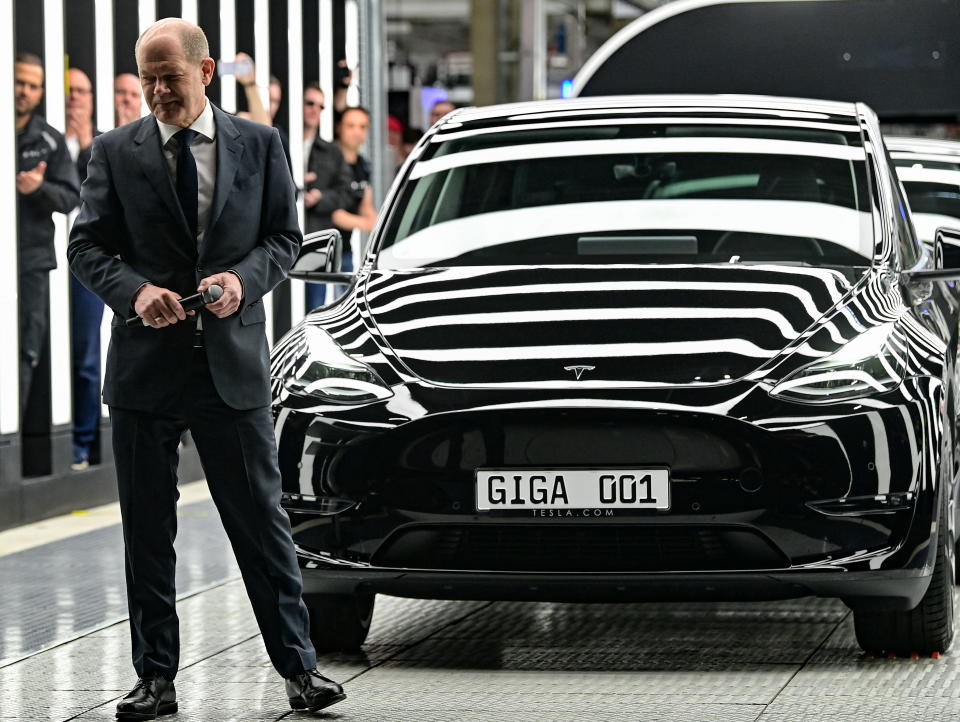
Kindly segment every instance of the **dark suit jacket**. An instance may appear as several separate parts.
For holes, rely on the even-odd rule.
[[[210,215],[200,253],[180,206],[163,157],[157,122],[152,115],[99,136],[93,142],[87,178],[81,189],[81,209],[71,231],[68,253],[71,269],[80,281],[115,311],[105,379],[104,400],[110,406],[159,413],[175,413],[192,356],[195,322],[191,319],[162,329],[123,326],[124,318],[134,315],[132,299],[139,287],[147,281],[185,296],[195,293],[200,278],[232,269],[242,278],[244,296],[239,312],[221,320],[203,309],[203,326],[211,374],[219,395],[230,407],[243,410],[270,404],[269,362],[262,297],[284,279],[298,253],[302,238],[297,219],[293,184],[276,129],[227,115],[214,106],[216,128],[217,174]]]

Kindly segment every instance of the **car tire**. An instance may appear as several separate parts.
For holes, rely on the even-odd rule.
[[[303,599],[309,612],[310,622],[310,637],[317,653],[345,651],[350,652],[359,650],[367,637],[372,619],[375,603],[375,594],[323,594],[321,595],[304,595]]]
[[[955,539],[948,521],[952,505],[944,503],[937,536],[937,554],[931,582],[920,603],[913,609],[906,611],[892,611],[854,610],[854,622],[857,641],[863,650],[869,653],[884,653],[905,656],[912,654],[928,655],[937,652],[945,652],[951,644],[954,634]]]

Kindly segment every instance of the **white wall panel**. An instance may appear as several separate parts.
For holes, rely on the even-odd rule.
[[[181,17],[185,20],[194,24],[198,24],[198,0],[182,0],[181,7]]]
[[[148,27],[156,21],[156,4],[155,0],[139,0],[138,7],[138,16],[139,32],[141,33]],[[142,99],[141,116],[147,115],[150,111],[145,99]]]
[[[291,162],[295,184],[298,188],[303,187],[304,164],[303,141],[303,62],[302,5],[301,0],[289,0],[288,5],[288,120]],[[305,295],[305,283],[291,279],[292,324],[296,324],[304,317]],[[298,211],[301,228],[304,228],[304,210],[301,198]]]
[[[10,239],[0,244],[0,336],[4,341],[0,346],[0,434],[10,434],[19,430],[19,395],[18,390],[19,362],[17,244]],[[0,217],[8,219],[7,228],[15,228],[17,213],[15,178],[17,166],[16,144],[9,140],[0,144]],[[14,48],[13,0],[0,0],[0,47]],[[12,99],[14,95],[13,69],[13,52],[0,53],[0,98]],[[15,137],[15,123],[13,109],[8,106],[6,112],[0,114],[0,137],[10,139]]]
[[[72,414],[69,304],[69,271],[66,261],[67,217],[56,212],[53,216],[55,227],[54,242],[58,267],[50,273],[50,344],[52,423],[58,425],[70,423]],[[44,0],[44,29],[46,121],[63,134],[65,127],[65,60],[63,0]]]
[[[235,0],[220,0],[220,57],[219,61],[233,62],[236,54],[236,11]],[[221,78],[221,100],[220,105],[223,110],[229,113],[235,113],[237,108],[236,95],[237,85],[235,81],[235,76],[231,74]]]
[[[264,107],[269,111],[270,44],[270,17],[268,0],[254,0],[254,55],[256,82]],[[272,293],[265,295],[264,304],[266,315],[266,333],[271,345],[274,337],[273,325],[273,308],[274,298]]]
[[[97,128],[104,132],[113,128],[115,124],[113,87],[114,79],[114,24],[112,0],[95,0],[95,50],[96,76],[95,123]]]
[[[334,138],[334,73],[333,50],[334,41],[332,0],[319,0],[319,84],[324,90],[328,99],[321,114],[320,135],[323,139],[332,142]]]

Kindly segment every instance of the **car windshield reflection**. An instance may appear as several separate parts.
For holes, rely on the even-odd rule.
[[[379,268],[397,269],[430,266],[560,264],[633,264],[746,262],[794,262],[815,265],[870,266],[874,245],[872,208],[869,195],[866,158],[858,130],[737,126],[633,126],[627,125],[456,135],[433,143],[412,167],[408,183],[383,237],[378,260]]]

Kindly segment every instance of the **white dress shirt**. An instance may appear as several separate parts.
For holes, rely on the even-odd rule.
[[[196,161],[198,177],[198,232],[197,236],[198,248],[202,242],[209,218],[216,180],[217,153],[215,140],[216,128],[212,107],[209,101],[205,99],[205,108],[189,128],[199,133],[190,148]],[[172,182],[176,188],[176,169],[177,141],[172,137],[182,128],[157,120],[164,155]]]
[[[216,148],[216,127],[212,107],[209,101],[205,99],[205,106],[199,117],[188,127],[198,133],[191,146],[192,152],[196,162],[198,178],[198,223],[197,236],[198,252],[203,240],[209,218],[216,180],[217,153]],[[176,188],[176,170],[177,142],[173,137],[182,127],[164,123],[157,120],[163,152],[171,180]],[[198,313],[197,320],[197,329],[202,328],[202,320]]]

